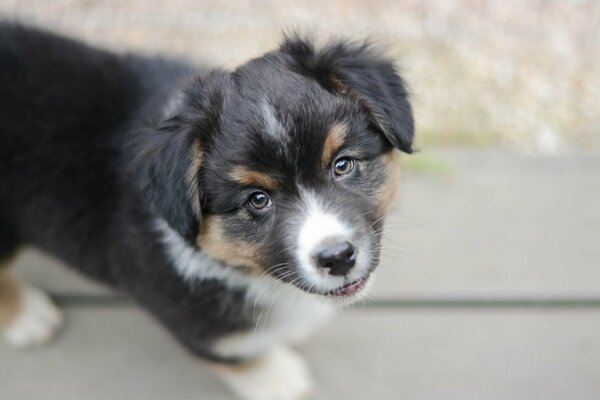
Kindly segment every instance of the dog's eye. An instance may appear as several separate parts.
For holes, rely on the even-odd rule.
[[[262,210],[271,206],[272,202],[268,195],[262,192],[253,192],[249,197],[247,202],[253,209],[258,210]]]
[[[333,167],[333,172],[336,177],[339,177],[351,173],[354,169],[354,159],[347,157],[342,157],[334,161]]]

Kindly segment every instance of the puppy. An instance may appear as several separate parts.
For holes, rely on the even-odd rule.
[[[366,291],[379,258],[380,231],[395,192],[398,151],[412,152],[413,118],[404,83],[390,61],[365,44],[337,41],[319,50],[302,37],[287,37],[279,48],[230,71],[199,73],[185,63],[135,55],[117,55],[39,30],[3,22],[0,26],[0,263],[5,265],[21,246],[32,245],[54,255],[79,272],[131,296],[158,319],[192,352],[211,362],[226,384],[242,399],[296,399],[309,394],[311,385],[305,362],[287,346],[304,337],[339,305],[359,299]],[[40,290],[15,282],[5,268],[0,271],[0,321],[7,342],[23,347],[48,340],[61,324],[61,314]]]

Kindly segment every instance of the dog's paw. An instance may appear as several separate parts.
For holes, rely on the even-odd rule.
[[[272,351],[260,359],[247,366],[226,370],[221,370],[221,374],[226,385],[242,400],[304,400],[309,398],[312,391],[312,384],[308,367],[302,357],[290,349],[282,347]]]
[[[22,348],[38,345],[46,342],[52,339],[63,323],[63,316],[59,309],[52,303],[50,299],[45,293],[38,289],[24,284],[20,289],[20,309],[18,314],[4,330],[3,334],[6,342],[12,346]]]

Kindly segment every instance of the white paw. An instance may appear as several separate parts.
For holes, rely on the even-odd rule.
[[[312,391],[312,383],[307,365],[300,355],[289,349],[283,347],[272,351],[256,362],[247,366],[221,372],[224,381],[239,398],[245,400],[295,400],[308,399]]]
[[[4,338],[9,345],[16,347],[28,347],[38,345],[48,341],[53,337],[63,323],[63,316],[59,309],[53,304],[48,296],[38,289],[27,285],[22,285],[20,295],[20,311],[16,318],[4,329]]]

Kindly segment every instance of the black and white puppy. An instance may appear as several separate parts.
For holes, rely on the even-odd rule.
[[[243,399],[298,399],[310,391],[310,381],[305,364],[287,345],[305,336],[339,304],[352,302],[365,292],[378,261],[382,222],[394,196],[397,179],[397,150],[412,152],[413,118],[405,87],[392,63],[367,45],[338,41],[320,49],[298,37],[287,38],[279,48],[230,71],[217,70],[200,74],[184,63],[134,55],[117,55],[35,29],[0,23],[0,263],[6,264],[22,245],[35,246],[55,256],[83,274],[128,294],[154,315],[191,351],[213,362],[223,379]],[[4,268],[0,270],[0,320],[6,340],[16,345],[35,344],[51,337],[61,323],[61,315],[40,290],[15,282]]]

